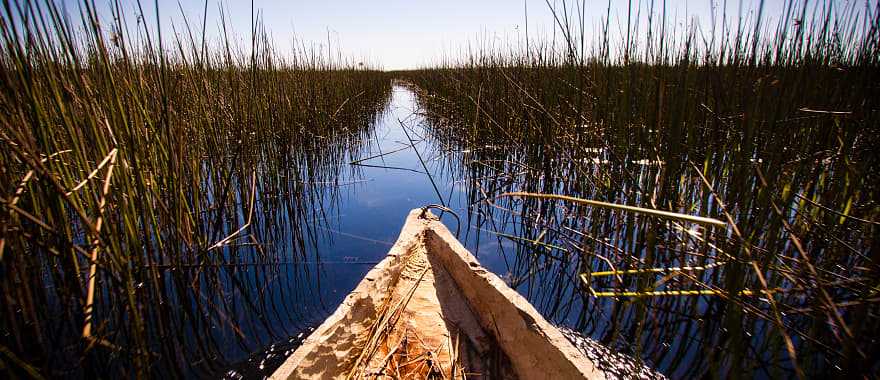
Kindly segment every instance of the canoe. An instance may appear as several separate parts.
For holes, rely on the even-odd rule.
[[[373,268],[341,304],[272,375],[272,379],[350,378],[354,379],[427,378],[450,379],[481,378],[560,379],[603,378],[605,374],[555,327],[546,321],[529,302],[492,273],[483,268],[475,258],[430,211],[415,208],[409,215],[397,241],[383,260]]]

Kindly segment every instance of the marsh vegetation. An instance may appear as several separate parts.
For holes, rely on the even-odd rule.
[[[303,265],[331,261],[327,237],[361,239],[347,246],[345,261],[372,261],[366,245],[381,247],[400,229],[401,209],[442,202],[461,215],[461,239],[550,320],[639,359],[670,377],[807,377],[878,374],[879,330],[878,186],[880,105],[880,5],[789,1],[769,25],[760,10],[747,16],[721,13],[710,27],[668,25],[662,4],[638,3],[616,38],[605,15],[596,41],[586,39],[587,18],[578,3],[551,4],[559,36],[501,48],[486,43],[421,70],[384,72],[303,44],[291,54],[278,53],[255,15],[248,44],[205,40],[206,21],[184,24],[172,34],[135,21],[133,29],[117,4],[111,24],[100,24],[93,3],[83,0],[80,15],[67,14],[53,2],[10,1],[0,11],[0,185],[0,371],[14,377],[213,376],[254,351],[297,336],[329,313],[366,270],[310,270]],[[586,200],[714,218],[723,223],[706,224],[587,204]],[[404,201],[372,207],[353,200],[376,192],[412,191]],[[364,235],[341,232],[337,220],[357,216]],[[329,297],[330,309],[305,310],[314,297]]]

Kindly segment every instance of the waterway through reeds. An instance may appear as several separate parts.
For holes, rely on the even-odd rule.
[[[252,377],[270,374],[312,329],[331,313],[394,242],[409,210],[431,204],[443,204],[457,214],[444,213],[443,220],[486,266],[532,302],[552,323],[571,329],[675,378],[730,374],[733,359],[744,361],[757,377],[787,376],[794,372],[773,311],[780,312],[785,332],[812,370],[833,374],[844,349],[816,325],[817,312],[805,296],[814,291],[797,280],[802,268],[780,219],[772,210],[741,202],[726,210],[736,218],[758,215],[770,227],[754,232],[747,245],[762,254],[762,261],[744,259],[731,227],[709,226],[554,200],[505,196],[509,192],[564,194],[726,220],[714,195],[733,185],[717,177],[733,158],[721,150],[699,166],[676,164],[685,169],[670,177],[664,154],[640,155],[651,150],[632,139],[615,147],[607,144],[536,144],[496,136],[476,137],[451,114],[432,105],[429,93],[410,82],[395,81],[384,106],[357,117],[360,126],[304,140],[306,154],[270,150],[245,159],[255,171],[235,171],[234,207],[227,216],[215,216],[216,210],[204,210],[206,218],[222,225],[193,257],[147,263],[148,271],[163,280],[145,286],[171,307],[144,310],[147,326],[157,332],[150,372],[192,376]],[[828,220],[823,226],[839,246],[815,247],[822,239],[804,240],[809,251],[819,253],[814,264],[827,279],[834,298],[852,308],[861,308],[868,275],[843,275],[848,269],[861,270],[870,240],[862,233],[874,227],[798,202],[786,223],[795,223],[801,211]],[[110,357],[98,372],[118,373],[131,365],[125,350],[115,346],[120,320],[103,318],[116,313],[111,289],[103,289],[98,293],[95,335],[107,340],[87,349],[88,360]],[[755,264],[765,269],[766,290],[742,279],[754,275]],[[755,156],[736,164],[750,173],[768,157]],[[656,184],[670,181],[679,185],[675,194],[657,194]],[[798,173],[800,183],[810,183],[809,176],[828,177],[828,171]],[[208,186],[208,199],[215,199],[219,190]],[[170,335],[178,343],[170,347],[161,341]],[[749,191],[761,190],[755,178]],[[70,359],[76,353],[53,353]],[[61,373],[76,373],[75,368],[62,369]],[[68,328],[50,323],[59,332]],[[803,194],[803,188],[788,191]]]

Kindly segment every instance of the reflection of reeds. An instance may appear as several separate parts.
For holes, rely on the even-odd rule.
[[[673,377],[732,376],[742,374],[777,377],[876,373],[878,343],[867,338],[878,334],[878,300],[873,289],[880,272],[874,248],[878,215],[875,184],[866,178],[877,177],[877,94],[880,9],[874,3],[863,10],[853,5],[786,1],[780,24],[768,25],[758,8],[753,19],[723,14],[710,35],[670,31],[662,7],[624,25],[626,41],[584,41],[576,5],[563,3],[555,8],[563,44],[531,40],[527,51],[492,50],[490,46],[462,58],[451,58],[442,68],[398,73],[414,85],[429,123],[427,137],[460,154],[463,172],[469,179],[470,223],[516,243],[517,255],[503,255],[514,284],[551,318],[568,323],[610,344],[639,354]],[[647,217],[616,207],[595,207],[584,199],[637,209],[669,210],[677,214],[723,216],[727,229]],[[598,298],[589,297],[592,285],[607,292]],[[528,197],[498,197],[504,193],[536,194]],[[607,22],[599,36],[609,36]],[[652,3],[637,3],[642,11]]]
[[[273,53],[266,33],[255,20],[249,49],[241,49],[226,38],[213,50],[188,26],[174,39],[162,39],[142,22],[128,26],[121,3],[113,2],[111,22],[101,25],[92,1],[81,1],[82,17],[69,16],[55,1],[10,1],[0,9],[0,125],[0,195],[0,297],[0,361],[12,375],[119,377],[154,375],[187,376],[212,374],[227,360],[291,333],[300,312],[297,301],[309,295],[307,272],[289,263],[308,263],[307,250],[319,233],[312,221],[320,219],[324,204],[334,199],[335,189],[319,184],[336,183],[351,151],[358,151],[389,94],[390,83],[383,74],[340,61],[330,61],[305,48],[289,59]]]

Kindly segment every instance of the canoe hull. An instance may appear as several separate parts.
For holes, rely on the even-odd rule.
[[[423,347],[433,356],[432,363],[445,372],[441,377],[494,377],[540,379],[604,378],[604,374],[536,311],[530,303],[491,272],[483,268],[475,258],[436,217],[417,208],[410,213],[398,239],[386,258],[374,267],[328,319],[318,327],[273,375],[273,379],[324,378],[347,378],[354,368],[371,368],[373,378],[381,377],[389,362],[401,355],[400,344]],[[391,343],[376,344],[377,329],[389,334]],[[372,358],[363,358],[366,346]]]

